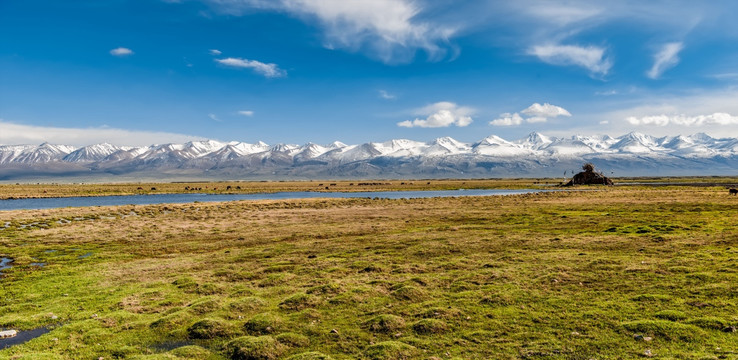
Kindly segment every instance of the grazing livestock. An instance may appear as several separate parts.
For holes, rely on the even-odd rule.
[[[230,185],[226,187],[226,190],[231,190],[232,189],[232,185],[231,187]]]
[[[143,190],[143,188],[142,187],[138,187],[137,190]]]
[[[732,189],[729,189],[729,194],[732,195],[738,195],[738,189],[734,188],[730,188]]]
[[[332,183],[328,186],[337,186],[337,184],[336,183]]]
[[[236,187],[237,190],[241,190],[241,187],[240,186],[236,186]]]
[[[325,184],[320,183],[318,186],[319,187],[321,187]]]
[[[188,190],[190,190],[189,186],[187,186],[183,189],[187,191]]]
[[[151,187],[151,191],[156,191],[157,189],[155,187]]]

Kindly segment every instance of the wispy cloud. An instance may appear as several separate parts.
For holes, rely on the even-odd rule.
[[[415,127],[429,128],[448,127],[453,125],[461,127],[467,126],[473,122],[471,115],[475,112],[472,108],[461,106],[451,102],[439,102],[427,106],[417,110],[416,114],[422,116],[426,116],[426,118],[417,118],[414,120],[408,120],[397,123],[398,126],[410,128]]]
[[[388,91],[383,90],[379,90],[378,93],[380,98],[387,100],[392,100],[396,99],[396,96],[387,92]]]
[[[123,47],[120,47],[113,49],[109,52],[111,55],[120,57],[127,56],[134,54],[134,52],[130,49]]]
[[[237,114],[244,116],[250,117],[254,115],[254,111],[248,110],[242,110],[237,112],[239,113]]]
[[[564,108],[547,103],[541,104],[535,103],[523,110],[519,112],[526,116],[524,118],[518,113],[506,113],[500,114],[499,118],[495,119],[490,122],[490,125],[497,126],[514,126],[521,125],[524,121],[528,123],[539,123],[546,122],[549,118],[553,118],[561,116],[571,117],[571,113]]]
[[[411,61],[419,49],[425,51],[431,59],[439,59],[446,55],[448,39],[458,31],[452,27],[421,21],[416,18],[423,10],[420,2],[408,0],[360,0],[354,1],[336,0],[207,0],[221,11],[233,15],[241,15],[255,9],[286,12],[308,21],[317,21],[322,27],[324,34],[324,47],[331,49],[340,48],[352,51],[361,51],[372,57],[387,63],[399,63]]]
[[[73,128],[38,126],[13,123],[0,119],[0,144],[39,144],[45,142],[77,146],[83,146],[101,143],[108,143],[121,146],[146,146],[151,144],[177,142],[184,142],[205,139],[202,137],[183,134],[164,132],[132,130],[102,127],[96,128]]]
[[[219,119],[216,114],[211,113],[207,115],[209,116],[208,117],[212,120],[217,122],[221,122],[222,120]]]
[[[217,56],[222,54],[223,53],[219,50],[215,49],[210,49],[209,52],[212,55]]]
[[[564,66],[579,66],[588,69],[592,74],[605,75],[608,73],[612,65],[611,60],[606,57],[604,48],[593,46],[557,45],[550,44],[534,46],[528,49],[528,54],[538,57],[542,61],[553,65]]]
[[[269,78],[275,78],[287,76],[287,72],[279,68],[277,64],[271,63],[264,63],[259,61],[240,58],[229,58],[231,57],[223,59],[215,59],[215,61],[223,65],[230,67],[251,69],[257,73]]]
[[[688,116],[683,114],[677,115],[659,115],[639,117],[630,117],[626,118],[627,122],[633,125],[646,125],[665,126],[674,125],[694,127],[694,126],[715,125],[738,125],[738,117],[727,113],[714,113],[707,115]]]
[[[658,79],[663,73],[666,70],[677,65],[680,60],[678,56],[679,53],[684,47],[682,42],[671,42],[663,45],[659,51],[654,56],[654,63],[651,69],[647,72],[647,76],[652,79]]]

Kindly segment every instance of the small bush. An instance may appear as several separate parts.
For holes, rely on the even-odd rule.
[[[688,324],[694,325],[704,329],[721,330],[728,326],[727,322],[721,318],[713,317],[700,317],[687,321]]]
[[[284,347],[271,336],[261,336],[257,337],[251,336],[244,336],[233,340],[226,345],[227,352],[232,360],[270,360],[277,359],[284,351]]]
[[[221,289],[216,285],[212,283],[206,283],[199,286],[198,286],[196,291],[198,294],[205,295],[210,295],[217,294],[221,292]]]
[[[385,341],[366,347],[365,353],[366,357],[373,360],[404,360],[412,358],[418,354],[418,352],[416,348],[410,345],[396,341]]]
[[[633,301],[644,302],[654,302],[658,301],[665,302],[671,300],[671,296],[658,294],[641,294],[632,298]]]
[[[186,292],[193,292],[197,290],[198,286],[197,282],[192,278],[188,277],[181,277],[172,282],[172,284]]]
[[[316,299],[310,295],[303,293],[297,293],[283,300],[279,305],[279,307],[285,310],[291,310],[295,311],[304,309],[304,308],[312,306],[316,303]]]
[[[205,319],[197,322],[190,326],[187,331],[190,338],[195,339],[211,339],[228,335],[228,324],[220,320],[209,319]]]
[[[339,284],[333,283],[328,283],[330,284],[321,285],[313,287],[307,290],[307,294],[319,295],[330,294],[337,294],[343,291],[342,290]]]
[[[413,286],[409,285],[405,285],[400,287],[392,292],[392,295],[397,298],[403,300],[409,300],[416,301],[421,300],[424,296],[423,291]]]
[[[683,312],[674,310],[664,310],[656,313],[655,316],[656,317],[660,319],[675,321],[681,320],[686,318],[686,316]]]
[[[694,341],[704,336],[704,332],[699,327],[663,320],[637,320],[639,321],[634,321],[623,323],[623,327],[628,330],[634,332],[640,332],[664,338],[670,340]]]
[[[157,329],[172,330],[179,327],[184,325],[190,321],[190,315],[185,311],[180,311],[164,316],[156,320],[149,325],[153,329]]]
[[[386,333],[395,332],[404,328],[405,326],[405,321],[401,317],[394,315],[387,314],[383,315],[380,315],[373,318],[366,322],[365,326],[372,332],[379,332]]]
[[[333,360],[330,356],[323,354],[319,352],[305,352],[288,357],[287,360]]]
[[[254,334],[269,334],[273,333],[280,327],[281,323],[281,318],[270,313],[262,313],[254,316],[250,319],[244,324],[244,329],[248,332]]]
[[[220,305],[215,299],[209,298],[205,298],[190,305],[190,307],[195,313],[199,314],[203,314],[215,311],[219,309]]]
[[[258,309],[266,305],[265,301],[257,297],[247,297],[245,298],[236,300],[228,304],[228,309],[233,311],[242,312],[246,312]]]
[[[169,354],[179,357],[189,359],[210,359],[214,357],[214,354],[208,350],[200,346],[194,345],[190,345],[184,346],[169,351]]]
[[[276,336],[276,340],[281,343],[293,347],[304,347],[309,346],[310,342],[309,338],[303,335],[295,333],[290,332],[286,332]]]
[[[436,334],[444,332],[447,330],[447,326],[445,322],[435,319],[423,319],[416,322],[411,326],[416,333],[425,335],[430,334]]]

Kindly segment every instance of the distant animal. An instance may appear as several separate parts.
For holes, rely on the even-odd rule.
[[[142,187],[138,187],[137,190],[143,190],[143,188]]]
[[[236,186],[236,187],[237,190],[241,190],[241,187],[240,186]]]
[[[738,189],[734,188],[730,188],[732,189],[729,189],[729,194],[732,195],[738,195]]]
[[[230,185],[226,187],[226,190],[231,190],[232,189],[232,185],[231,187]]]
[[[321,187],[325,184],[320,183],[318,186]]]
[[[337,186],[337,184],[335,183],[331,183],[330,186]]]
[[[327,186],[324,188],[327,190],[329,190],[329,187]]]
[[[156,191],[157,189],[155,187],[151,187],[151,191]]]
[[[189,186],[187,186],[183,189],[185,190],[189,190],[190,189]]]

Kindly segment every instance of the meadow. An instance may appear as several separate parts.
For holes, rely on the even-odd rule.
[[[394,200],[372,199],[321,199],[53,209],[0,212],[0,257],[13,258],[12,268],[2,270],[0,281],[0,328],[24,330],[46,327],[51,331],[23,344],[0,350],[0,359],[594,359],[663,358],[698,359],[738,359],[738,200],[721,186],[618,186],[614,187],[576,187],[571,191],[505,196]],[[177,191],[190,184],[24,185],[0,185],[0,197],[93,195],[146,191]],[[495,181],[391,181],[392,185],[375,185],[381,190],[411,187],[422,189],[535,186],[530,179]],[[318,187],[318,182],[232,183],[243,191],[279,191]],[[359,186],[350,182],[324,182],[329,190],[349,191]],[[227,184],[203,183],[200,187],[221,188]]]

